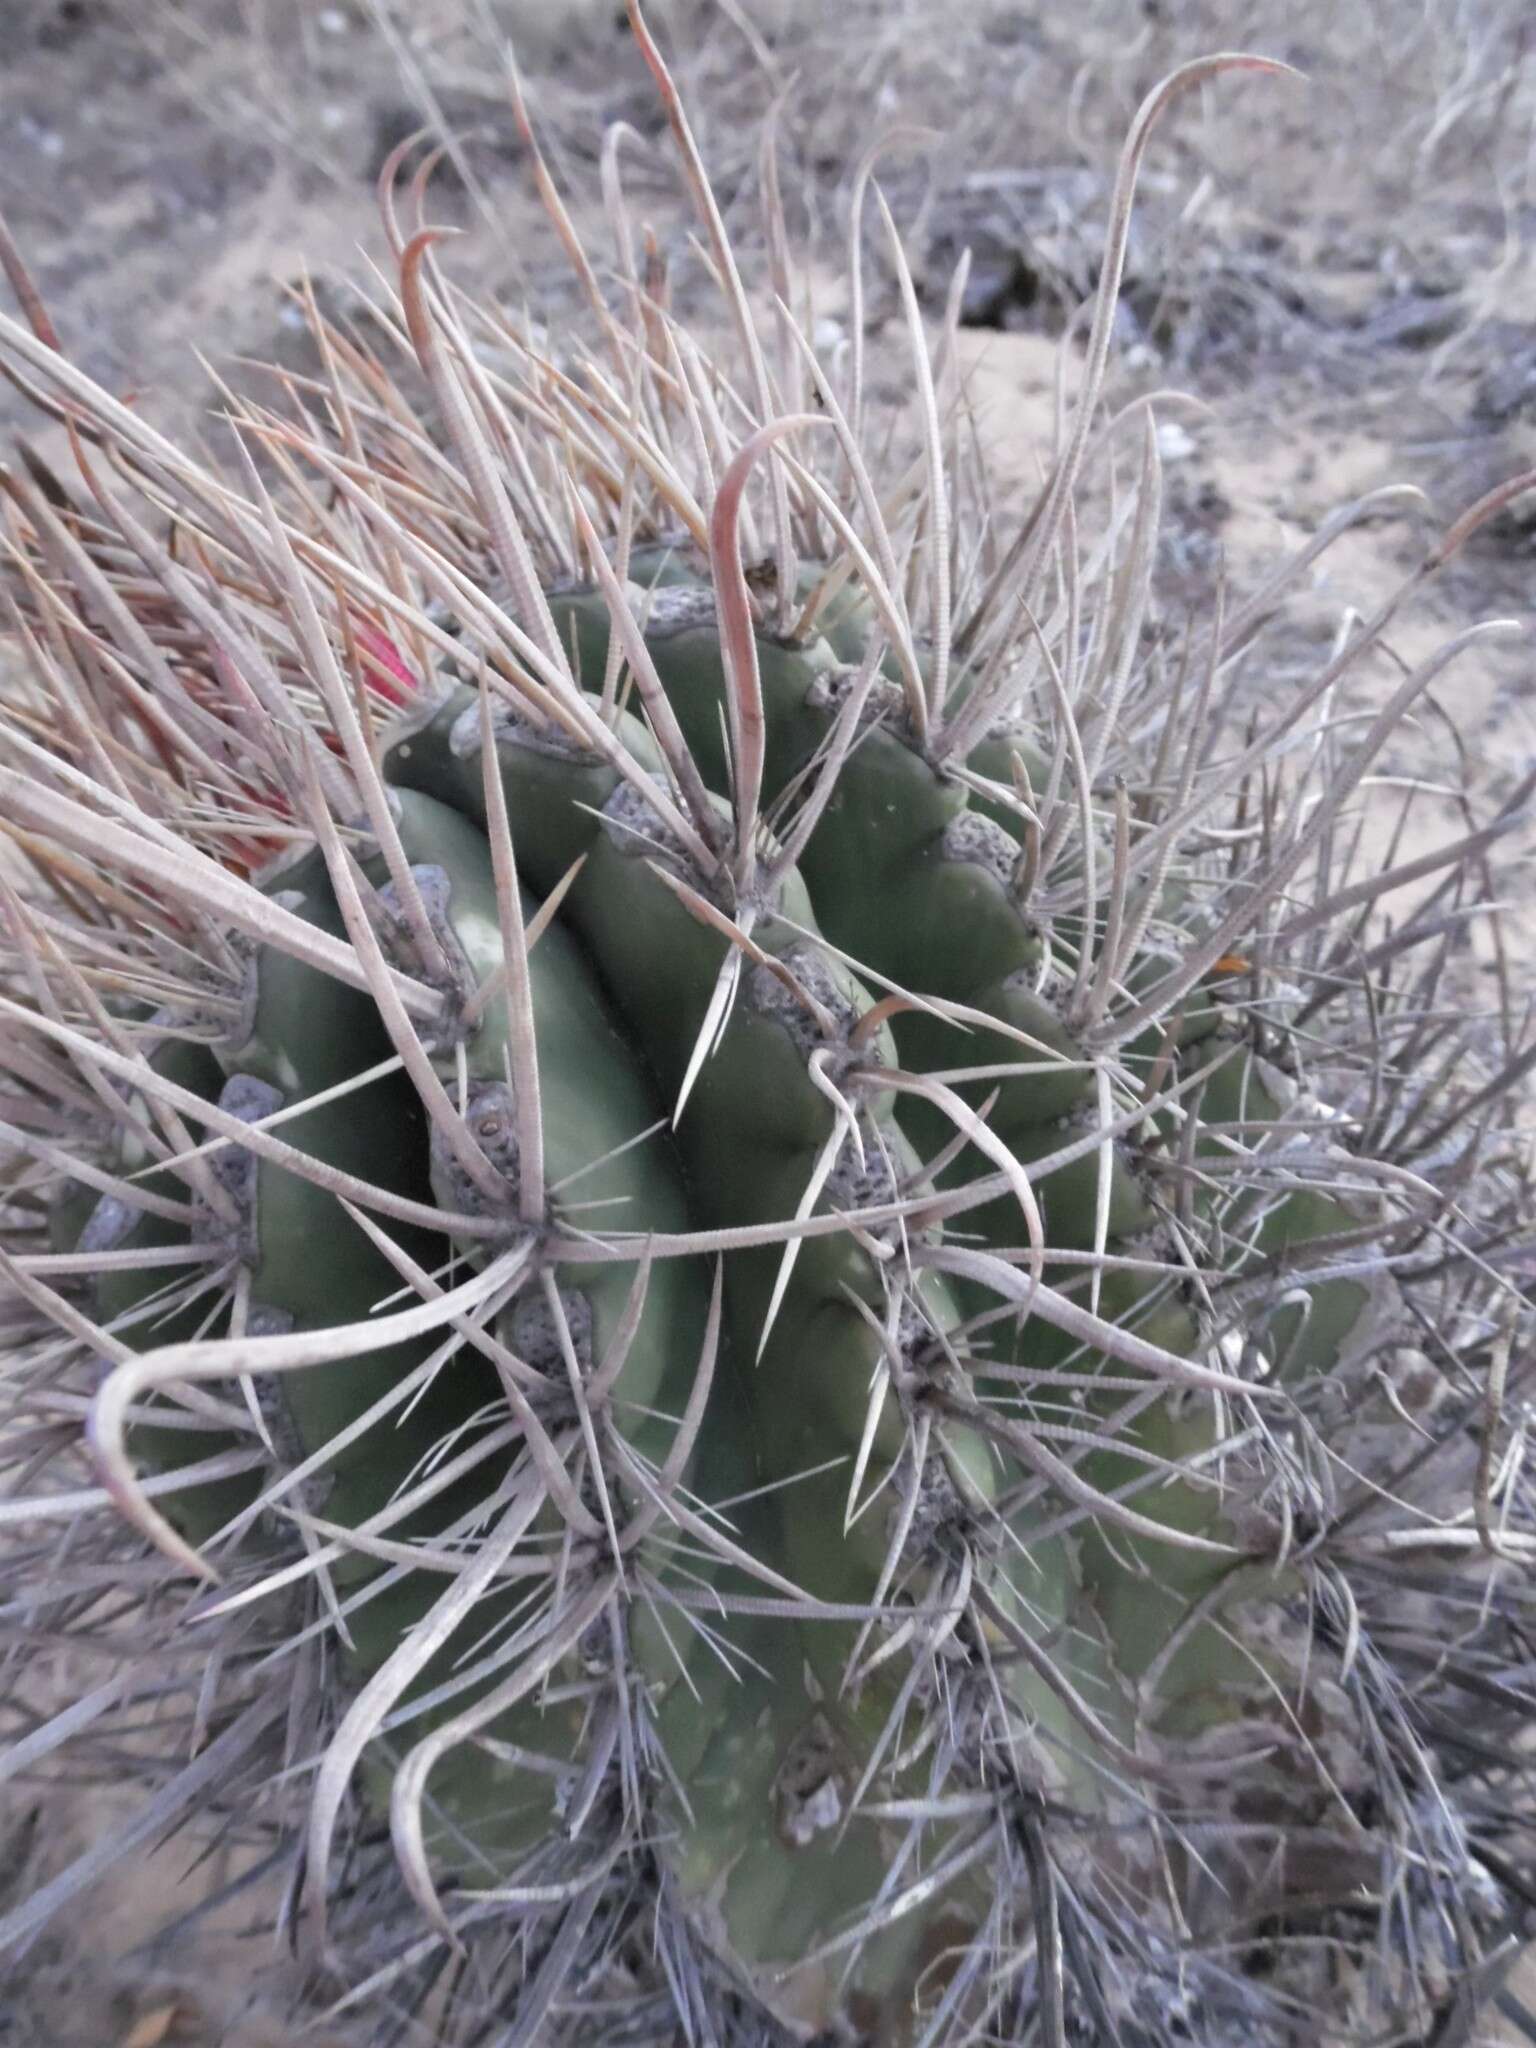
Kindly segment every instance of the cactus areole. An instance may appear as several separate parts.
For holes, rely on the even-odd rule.
[[[6,704],[0,806],[28,873],[5,884],[5,1130],[17,1228],[4,1264],[44,1428],[83,1414],[94,1515],[197,1683],[199,1736],[165,1800],[265,1816],[288,1851],[295,1934],[354,2000],[383,1985],[452,2041],[1290,2041],[1302,2010],[1365,2011],[1345,1954],[1377,1954],[1373,2012],[1418,2011],[1429,1923],[1442,1975],[1475,1963],[1491,1880],[1359,1617],[1376,1596],[1370,1514],[1425,1435],[1398,1389],[1405,1347],[1449,1383],[1493,1325],[1437,1187],[1381,1142],[1390,1083],[1350,1057],[1373,974],[1318,948],[1375,893],[1330,866],[1344,818],[1399,716],[1457,648],[1413,675],[1376,724],[1332,732],[1326,674],[1213,738],[1248,619],[1206,619],[1179,648],[1151,611],[1159,469],[1150,413],[1097,410],[1131,183],[1152,119],[1177,89],[1248,58],[1187,67],[1148,101],[1127,144],[1078,406],[1017,529],[978,520],[951,332],[930,355],[898,244],[883,250],[910,336],[915,455],[875,477],[860,333],[827,362],[747,294],[661,57],[637,23],[694,193],[726,318],[692,330],[624,240],[583,342],[496,320],[450,281],[431,232],[386,207],[421,416],[387,357],[314,316],[321,373],[279,409],[234,400],[240,475],[206,474],[66,364],[38,318],[4,325],[6,358],[69,426],[78,476],[8,472],[14,606],[30,678]],[[1078,532],[1076,496],[1114,477],[1101,534]],[[1440,1231],[1420,1276],[1395,1256]]]

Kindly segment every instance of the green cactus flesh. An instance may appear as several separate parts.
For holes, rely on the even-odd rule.
[[[1071,1331],[1005,1310],[985,1283],[928,1269],[896,1296],[882,1270],[897,1241],[881,1226],[804,1237],[784,1285],[785,1243],[772,1239],[725,1255],[721,1354],[686,1478],[690,1496],[808,1608],[776,1612],[750,1568],[720,1559],[684,1568],[653,1528],[626,1560],[657,1589],[627,1624],[669,1769],[662,1856],[702,1936],[794,2026],[861,2012],[893,2027],[939,1950],[987,1911],[976,1874],[963,1872],[844,1956],[826,1943],[887,1895],[899,1828],[848,1811],[865,1767],[899,1745],[910,1658],[890,1657],[848,1688],[867,1606],[899,1580],[907,1604],[952,1582],[945,1526],[992,1532],[973,1568],[1004,1628],[1041,1643],[1067,1691],[1015,1656],[998,1679],[1061,1796],[1091,1812],[1105,1795],[1071,1696],[1091,1702],[1093,1730],[1130,1740],[1134,1688],[1197,1601],[1205,1617],[1158,1670],[1154,1711],[1170,1728],[1206,1725],[1256,1664],[1215,1594],[1247,1585],[1240,1558],[1160,1544],[1156,1528],[1229,1538],[1222,1488],[1159,1471],[1221,1440],[1209,1399],[1148,1392],[1113,1444],[1077,1457],[1079,1479],[1136,1507],[1138,1529],[1035,1534],[1064,1502],[1023,1487],[1028,1469],[987,1405],[1013,1411],[1031,1373],[1076,1376],[1075,1421],[1109,1419],[1126,1395],[1094,1384],[1114,1362]],[[953,1091],[1037,1183],[1049,1284],[1086,1302],[1085,1269],[1062,1254],[1103,1251],[1092,1312],[1176,1356],[1202,1356],[1204,1319],[1175,1280],[1144,1269],[1163,1256],[1155,1151],[1177,1128],[1164,1116],[1098,1141],[1092,1057],[1067,1025],[1061,985],[1015,881],[1019,817],[926,757],[884,682],[799,861],[749,919],[752,948],[705,1059],[693,1061],[732,947],[687,892],[735,911],[610,758],[502,703],[490,727],[529,922],[550,890],[565,891],[527,958],[552,1217],[655,1238],[774,1225],[799,1213],[822,1162],[814,1215],[881,1205],[926,1183],[939,1196],[995,1169],[937,1094],[879,1086],[878,1075],[986,1068]],[[537,1425],[557,1441],[578,1426],[559,1384],[628,1346],[611,1398],[613,1500],[581,1502],[588,1524],[640,1510],[698,1368],[711,1284],[702,1255],[650,1263],[638,1323],[624,1331],[636,1260],[562,1266],[554,1297],[531,1291],[443,1364],[425,1337],[260,1388],[266,1420],[315,1471],[299,1494],[317,1529],[386,1536],[395,1549],[344,1546],[332,1568],[354,1686],[375,1678],[433,1613],[441,1586],[399,1549],[491,1532],[513,1512],[484,1461],[404,1512],[394,1506],[445,1455],[488,1434],[509,1358],[549,1387]],[[509,1192],[519,1175],[507,966],[491,848],[480,696],[461,682],[385,740],[398,840],[450,967],[432,1064]],[[435,1770],[433,1853],[481,1878],[547,1837],[590,1730],[579,1646],[568,1647],[532,1697],[498,1705],[498,1637],[517,1628],[516,1588],[487,1592],[394,1695],[404,1737],[463,1727]],[[363,1318],[401,1288],[401,1259],[452,1280],[516,1237],[510,1192],[502,1238],[396,1228],[394,1262],[323,1186],[265,1157],[224,1178],[238,1196],[248,1329],[300,1331]],[[388,1057],[389,1037],[371,998],[272,946],[251,956],[243,1025],[210,1047],[166,1035],[153,1058],[174,1080],[247,1121],[332,1088]],[[318,1161],[449,1213],[493,1213],[397,1071],[285,1121],[285,1140]],[[848,590],[807,645],[757,642],[767,726],[766,811],[787,832],[811,787],[872,613]],[[656,670],[729,834],[722,653],[708,585],[661,548],[631,564]],[[1210,1124],[1278,1119],[1276,1096],[1205,997],[1183,1020],[1190,1056],[1215,1059],[1200,1110]],[[1364,1288],[1322,1281],[1280,1310],[1268,1343],[1286,1374],[1328,1371],[1362,1316]],[[1234,1243],[1229,1279],[1358,1220],[1302,1187],[1248,1217],[1239,1204],[1218,1220]],[[197,1301],[157,1321],[149,1272],[97,1281],[95,1312],[127,1345],[146,1351],[202,1331]],[[174,1242],[179,1226],[74,1192],[57,1208],[56,1235],[84,1246]],[[266,876],[272,898],[338,938],[347,927],[317,847]],[[599,592],[564,591],[550,610],[589,688],[608,670],[608,610]],[[969,1409],[933,1408],[927,1466],[912,1471],[912,1423],[945,1355],[975,1342]],[[1023,1261],[1028,1236],[1015,1192],[969,1207],[956,1241]],[[250,1483],[184,1492],[171,1512],[184,1534],[205,1543],[251,1503]],[[227,1439],[144,1420],[129,1441],[146,1467],[167,1470]],[[1013,761],[1045,776],[1025,734],[1003,733],[972,750],[971,773],[1004,786]],[[717,1648],[666,1602],[684,1584],[740,1607]],[[644,724],[616,710],[610,730],[646,774],[661,760]],[[886,1799],[921,1794],[920,1758],[884,1769]],[[858,1069],[855,1122],[838,1148],[837,1082]],[[546,1503],[523,1539],[547,1556],[562,1522]],[[366,850],[356,875],[390,904],[387,864]],[[861,1025],[886,987],[927,999]],[[388,1804],[390,1769],[370,1752],[362,1785]],[[960,1831],[945,1823],[924,1852],[939,1869]],[[850,1470],[862,1445],[862,1511],[848,1521]],[[420,970],[395,915],[395,958]],[[964,1034],[933,1003],[966,1006]]]

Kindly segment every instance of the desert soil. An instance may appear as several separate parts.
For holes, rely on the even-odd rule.
[[[1218,573],[1242,594],[1342,503],[1393,482],[1424,496],[1349,532],[1315,567],[1289,614],[1282,681],[1322,656],[1347,618],[1370,615],[1445,523],[1490,485],[1536,465],[1536,54],[1516,0],[1284,0],[1075,0],[1070,8],[924,0],[658,0],[654,18],[676,57],[734,227],[752,237],[757,121],[776,99],[792,226],[834,236],[816,271],[828,317],[838,316],[838,207],[858,158],[879,134],[921,127],[881,164],[924,293],[937,311],[961,246],[974,251],[961,356],[1000,490],[1028,488],[1048,447],[1065,326],[1093,270],[1116,147],[1142,94],[1176,63],[1219,47],[1253,48],[1300,66],[1307,79],[1222,80],[1187,99],[1150,150],[1115,374],[1121,396],[1174,386],[1203,402],[1158,408],[1170,518],[1161,571],[1169,604],[1207,604]],[[310,274],[338,307],[384,249],[372,187],[392,144],[424,125],[454,139],[434,188],[433,214],[468,231],[448,260],[489,290],[569,308],[500,82],[497,34],[514,36],[533,108],[559,171],[590,196],[603,127],[630,122],[629,187],[683,263],[680,199],[659,142],[663,123],[615,6],[522,0],[337,0],[4,0],[0,205],[68,349],[89,372],[174,434],[219,440],[214,374],[244,381],[243,358],[308,366],[293,290]],[[269,2042],[239,1989],[254,1954],[237,1904],[205,1931],[199,1966],[168,1973],[148,1936],[157,1920],[230,1873],[187,1866],[173,1846],[102,1887],[46,1952],[0,2034],[7,2047],[134,2048]],[[1343,708],[1361,710],[1454,630],[1480,617],[1522,620],[1526,636],[1469,653],[1389,759],[1368,829],[1386,844],[1397,777],[1445,786],[1444,835],[1464,829],[1450,787],[1470,782],[1483,806],[1500,801],[1536,760],[1531,638],[1536,494],[1498,519],[1406,614]],[[118,1818],[123,1798],[110,1787],[14,1787],[0,1841],[31,1825],[30,1862],[54,1869]],[[1527,978],[1536,935],[1525,840],[1505,870],[1512,955]],[[1536,2009],[1534,1968],[1464,2038],[1515,2041],[1520,1997]],[[0,431],[53,445],[21,394],[0,389]],[[871,302],[877,328],[895,327],[888,289]]]

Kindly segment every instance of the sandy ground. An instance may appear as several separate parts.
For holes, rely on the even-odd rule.
[[[886,179],[924,290],[938,304],[960,244],[976,252],[962,365],[1002,489],[1033,478],[1050,430],[1062,320],[1092,269],[1115,147],[1140,94],[1177,61],[1240,41],[1305,66],[1313,82],[1225,82],[1196,94],[1152,148],[1115,379],[1125,394],[1177,384],[1203,409],[1164,408],[1161,446],[1172,515],[1162,571],[1169,597],[1205,603],[1218,570],[1242,592],[1343,502],[1389,482],[1417,485],[1422,504],[1350,532],[1314,569],[1289,621],[1294,660],[1317,659],[1347,617],[1374,611],[1441,524],[1491,483],[1536,463],[1536,68],[1513,4],[1340,5],[1100,4],[1033,10],[982,1],[927,11],[921,6],[675,3],[658,9],[736,222],[749,223],[752,121],[780,94],[792,223],[831,225],[851,166],[876,133],[922,123],[937,140],[893,153]],[[637,58],[608,4],[565,11],[485,0],[425,0],[412,8],[286,0],[5,0],[6,130],[0,201],[69,349],[90,372],[176,434],[214,433],[211,383],[194,350],[233,376],[243,355],[302,366],[304,343],[290,293],[307,269],[340,296],[382,249],[372,182],[389,147],[424,123],[456,137],[433,210],[471,234],[452,261],[495,291],[541,294],[556,276],[498,78],[492,28],[515,33],[532,103],[560,169],[590,182],[602,126],[622,118],[638,130],[630,186],[680,251],[676,192],[651,143],[661,127]],[[238,1991],[252,1952],[234,1907],[210,1931],[197,1977],[164,1974],[144,1941],[169,1901],[226,1878],[160,1849],[92,1901],[89,1921],[50,1948],[26,2008],[0,2020],[5,2048],[275,2043]],[[1529,641],[1473,652],[1385,763],[1386,776],[1444,782],[1464,772],[1488,803],[1536,761],[1536,694]],[[1363,708],[1453,630],[1477,617],[1532,618],[1535,498],[1484,536],[1405,617],[1344,708]],[[54,1867],[113,1820],[118,1794],[89,1786],[51,1796],[41,1812],[42,1860]],[[1536,942],[1528,869],[1511,869],[1510,941],[1523,964]],[[0,390],[0,429],[46,437],[18,394]],[[1372,828],[1385,840],[1395,798],[1383,783]],[[1478,2038],[1518,2040],[1491,2009]]]

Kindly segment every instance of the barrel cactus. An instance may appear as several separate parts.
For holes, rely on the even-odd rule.
[[[1159,452],[1151,405],[1101,410],[1123,231],[1147,133],[1179,89],[1252,59],[1190,65],[1150,98],[1126,145],[1076,405],[1014,530],[982,500],[949,328],[931,349],[893,227],[884,246],[910,343],[913,446],[881,473],[861,328],[819,354],[787,304],[781,221],[769,203],[772,299],[748,289],[661,55],[635,16],[700,219],[716,309],[675,305],[655,239],[639,261],[610,155],[616,248],[603,278],[534,156],[591,317],[567,334],[489,309],[452,282],[397,158],[384,182],[397,285],[367,340],[310,308],[318,370],[231,404],[239,468],[203,468],[69,365],[17,258],[23,319],[0,328],[8,370],[64,428],[70,460],[7,469],[6,553],[17,664],[4,701],[4,1152],[14,1640],[108,1646],[109,1674],[21,1740],[26,1769],[158,1731],[142,1816],[13,1906],[4,1933],[21,1951],[114,1855],[181,1825],[267,1844],[254,1866],[306,1966],[305,2000],[390,2039],[600,2042],[1270,2041],[1422,2025],[1505,1953],[1520,1719],[1529,1714],[1532,1520],[1519,1417],[1520,1153],[1507,1128],[1520,1051],[1444,1015],[1504,814],[1436,851],[1350,868],[1361,798],[1396,730],[1478,629],[1454,639],[1365,720],[1339,717],[1335,690],[1390,622],[1359,623],[1283,702],[1256,698],[1240,657],[1294,576],[1176,636],[1155,614]],[[1377,897],[1415,886],[1411,911],[1377,927]],[[1485,516],[1478,507],[1435,545],[1434,568]]]

